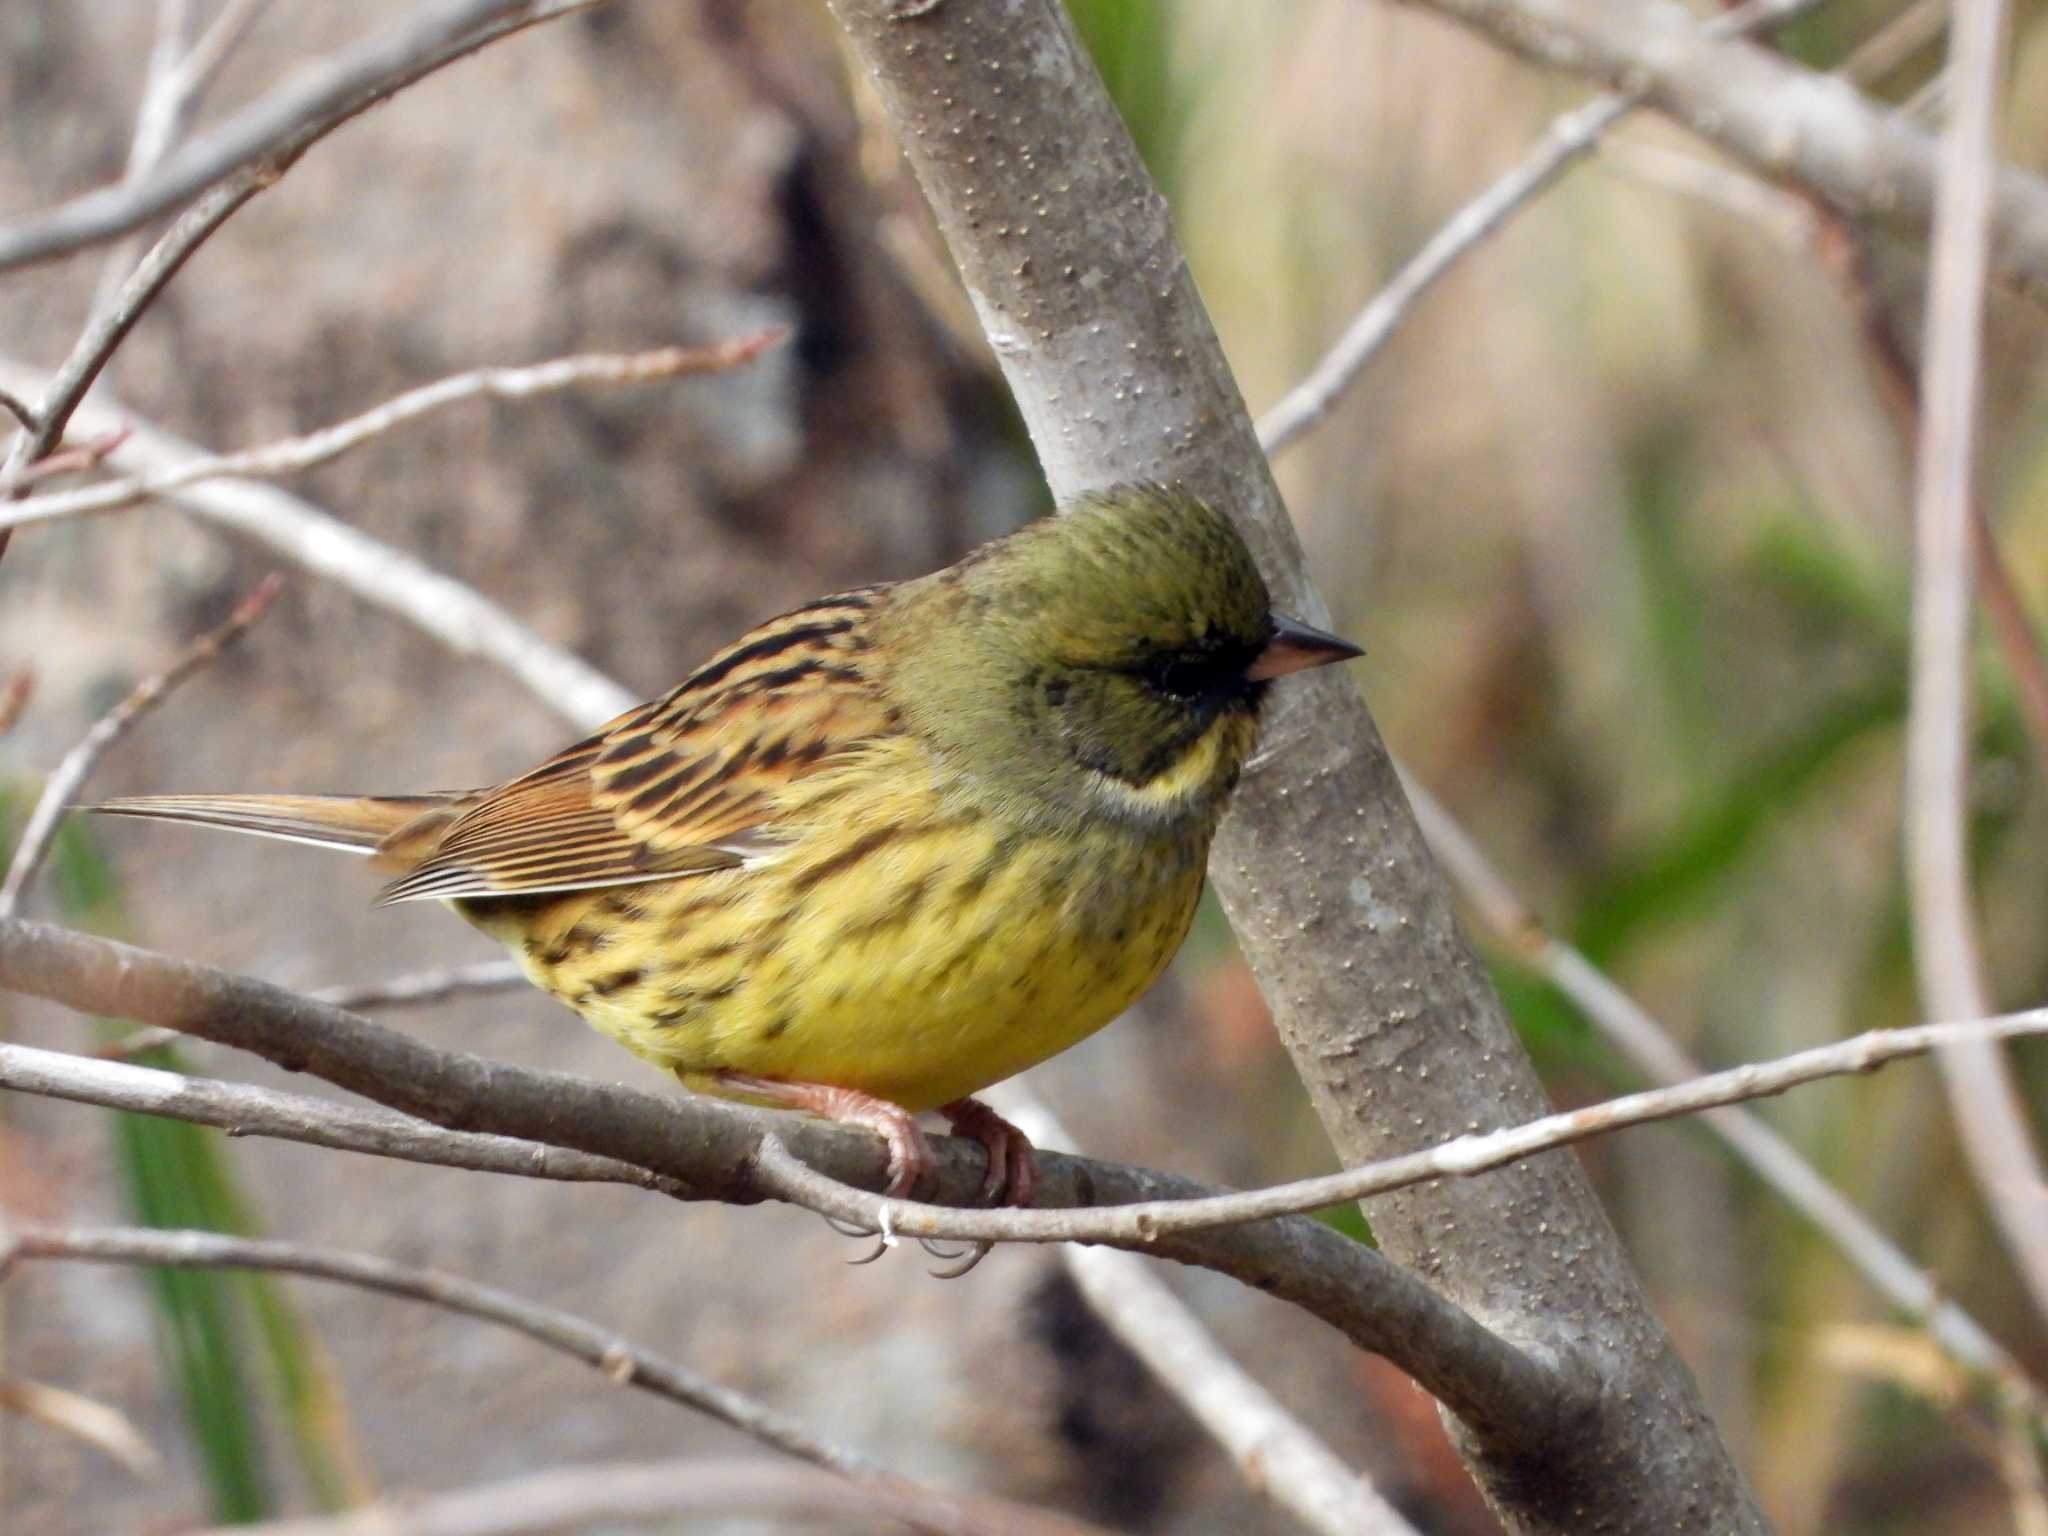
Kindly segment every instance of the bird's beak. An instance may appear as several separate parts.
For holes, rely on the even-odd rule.
[[[1245,673],[1248,680],[1265,680],[1363,655],[1362,648],[1275,610],[1272,615],[1273,631],[1267,644]]]

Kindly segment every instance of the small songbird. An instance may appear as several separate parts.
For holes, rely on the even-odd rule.
[[[1128,485],[1091,496],[922,578],[830,595],[765,623],[712,657],[670,692],[621,716],[526,774],[486,790],[394,797],[241,794],[123,797],[97,810],[216,826],[359,853],[393,876],[379,903],[439,899],[508,947],[538,987],[689,1088],[862,1124],[887,1141],[892,1194],[912,1191],[932,1156],[911,1114],[934,1109],[988,1150],[988,1196],[1027,1205],[1037,1171],[1029,1141],[971,1094],[1073,1045],[1111,1020],[1152,983],[1181,944],[1196,910],[1212,835],[1254,743],[1262,697],[1275,677],[1361,654],[1347,642],[1275,611],[1247,547],[1223,515],[1185,491]]]

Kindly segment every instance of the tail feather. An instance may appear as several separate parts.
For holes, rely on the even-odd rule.
[[[366,855],[374,854],[386,839],[426,814],[443,809],[465,797],[457,793],[389,797],[267,794],[159,795],[117,798],[86,808],[101,813],[198,824]]]

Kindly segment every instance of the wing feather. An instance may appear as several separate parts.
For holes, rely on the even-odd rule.
[[[407,872],[382,892],[380,902],[542,893],[636,883],[741,866],[775,853],[774,814],[790,784],[897,726],[895,713],[872,685],[866,619],[884,587],[837,594],[770,621],[716,654],[668,695],[629,711],[527,774],[483,794],[443,827],[429,849],[408,849]]]

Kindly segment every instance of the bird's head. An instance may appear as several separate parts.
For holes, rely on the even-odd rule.
[[[1149,825],[1217,815],[1254,743],[1260,702],[1274,677],[1358,655],[1357,647],[1273,610],[1267,588],[1243,540],[1224,516],[1190,493],[1153,486],[1125,486],[1090,495],[988,547],[934,579],[934,607],[953,616],[957,629],[943,637],[956,678],[972,680],[970,697],[955,687],[936,689],[940,734],[992,747],[1002,755],[998,769],[1063,801]]]

